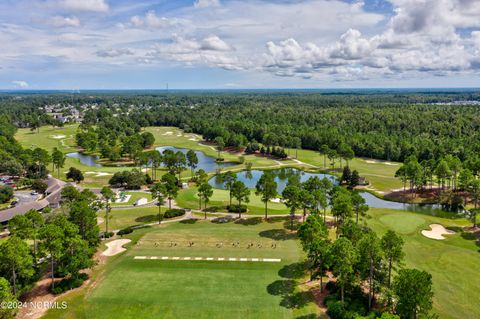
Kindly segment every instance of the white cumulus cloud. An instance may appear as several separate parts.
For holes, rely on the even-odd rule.
[[[20,80],[15,80],[11,82],[13,83],[11,84],[13,84],[15,88],[19,88],[24,89],[29,87],[29,86],[28,82]]]
[[[194,5],[195,8],[203,8],[212,7],[216,7],[220,6],[220,1],[218,0],[195,0]]]
[[[104,0],[64,0],[63,3],[63,7],[70,10],[75,11],[84,11],[101,12],[105,12],[109,11],[109,7],[108,3]]]
[[[54,16],[48,21],[50,25],[57,27],[76,27],[80,26],[80,20],[76,17],[75,16],[69,17],[58,16]]]

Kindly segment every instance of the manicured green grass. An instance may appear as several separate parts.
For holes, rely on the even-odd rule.
[[[402,163],[367,159],[361,158],[356,158],[348,162],[351,170],[356,170],[371,183],[370,188],[375,191],[380,192],[389,192],[395,189],[401,188],[403,185],[401,181],[394,177],[396,172]],[[324,157],[319,152],[315,152],[311,150],[298,150],[298,159],[303,162],[313,165],[320,168],[325,169],[324,162]],[[338,170],[340,170],[340,163],[338,159],[335,165]],[[326,162],[329,170],[331,168],[329,159],[327,158]],[[295,150],[291,150],[291,154],[295,154]],[[345,161],[343,161],[343,165],[345,165]]]
[[[240,170],[246,167],[241,161],[252,163],[254,169],[270,169],[284,167],[295,167],[310,170],[325,169],[323,156],[317,152],[309,150],[298,150],[298,160],[308,165],[299,164],[295,159],[279,161],[259,156],[232,153],[224,151],[220,154],[226,161],[235,162],[239,164],[222,170]],[[40,133],[32,132],[28,129],[19,129],[16,138],[25,148],[41,147],[50,151],[55,147],[66,153],[77,151],[75,144],[75,133],[79,125],[75,124],[59,128],[47,126],[41,128]],[[393,176],[401,163],[371,160],[360,158],[355,158],[348,163],[352,169],[356,169],[371,183],[370,190],[382,194],[402,187],[402,182]],[[162,146],[171,146],[196,150],[204,152],[208,156],[217,157],[218,153],[214,145],[205,144],[199,135],[191,133],[186,133],[176,127],[149,127],[144,130],[151,132],[155,137],[155,147]],[[72,166],[81,169],[85,174],[84,187],[100,187],[106,184],[113,173],[130,168],[120,167],[94,167],[83,165],[78,159],[67,158],[64,169],[61,170],[61,178],[65,178],[65,172]],[[181,175],[186,179],[190,176],[191,171],[187,170]],[[290,156],[295,157],[296,150],[289,150]],[[159,176],[163,174],[164,170],[158,170]],[[340,167],[339,160],[335,166]],[[97,173],[105,173],[111,175],[102,175]],[[327,166],[330,166],[327,158]],[[57,138],[64,135],[64,138]]]
[[[78,127],[77,123],[60,128],[49,126],[44,126],[40,128],[40,132],[32,132],[28,129],[19,129],[15,137],[20,142],[24,148],[34,148],[39,147],[51,152],[55,146],[61,151],[65,153],[75,152],[79,150],[75,146],[75,135]],[[109,179],[115,172],[124,170],[126,168],[118,167],[97,167],[84,165],[77,159],[67,157],[63,168],[60,169],[60,178],[65,180],[66,173],[70,167],[75,167],[79,169],[83,172],[85,179],[81,184],[85,187],[100,187],[107,184]],[[51,173],[57,178],[57,172],[56,170]],[[50,171],[53,168],[49,167]]]
[[[34,148],[39,147],[50,151],[55,147],[64,152],[72,152],[76,151],[75,144],[75,135],[77,131],[78,125],[74,124],[75,125],[69,125],[59,128],[60,127],[45,126],[41,127],[38,133],[27,128],[19,129],[15,136],[16,140],[20,142],[25,148]]]
[[[125,192],[126,195],[130,195],[131,196],[129,200],[127,202],[117,203],[112,203],[112,206],[126,206],[133,205],[138,199],[143,198],[147,198],[148,202],[152,201],[152,197],[151,193],[147,192],[143,192],[137,191],[139,192],[135,192],[131,191],[133,192]]]
[[[68,310],[50,310],[45,318],[263,318],[318,318],[319,310],[310,292],[301,290],[296,286],[307,278],[304,274],[298,272],[298,263],[304,259],[296,238],[285,229],[282,221],[249,225],[232,223],[224,224],[216,224],[205,221],[198,221],[193,224],[175,223],[136,232],[130,235],[135,239],[139,238],[139,242],[127,245],[128,251],[120,256],[113,258],[99,277],[99,281],[88,290],[65,297],[69,305]],[[235,257],[282,258],[281,263],[247,262],[187,261],[134,260],[133,256],[150,256]],[[250,242],[256,243],[254,248],[246,248]],[[240,242],[239,247],[234,247],[229,243]],[[189,241],[196,243],[192,248],[187,245]],[[175,242],[178,246],[170,247],[170,242]],[[223,243],[222,248],[217,248],[217,243]],[[276,243],[276,248],[272,248],[272,243]],[[145,234],[141,239],[139,234]]]
[[[130,209],[117,209],[113,208],[109,215],[109,230],[116,230],[131,226],[143,224],[153,223],[158,220],[158,206],[154,206],[150,207],[133,207]],[[104,218],[106,217],[104,211],[98,213],[98,216]],[[100,224],[100,229],[104,230],[106,224]],[[163,206],[162,207],[162,213],[168,208]]]
[[[469,221],[447,219],[392,210],[376,209],[371,209],[369,213],[372,218],[368,220],[368,224],[381,235],[388,229],[392,229],[398,232],[405,240],[406,266],[417,268],[427,271],[433,275],[434,303],[434,311],[442,318],[480,318],[480,312],[480,289],[480,277],[478,271],[478,265],[480,265],[480,247],[466,234],[457,233],[453,235],[446,236],[445,240],[439,241],[426,238],[421,234],[421,230],[428,229],[431,223],[440,223],[446,227],[451,226],[455,227],[469,225]]]
[[[199,209],[199,199],[197,193],[197,187],[192,187],[188,189],[180,191],[178,196],[176,199],[177,204],[181,207],[195,209]],[[265,211],[265,204],[261,201],[261,197],[256,195],[253,189],[251,191],[249,203],[241,203],[247,205],[248,209],[248,214],[259,215],[263,215]],[[215,189],[213,191],[213,195],[207,205],[207,208],[213,206],[225,206],[229,204],[229,193],[227,190]],[[273,215],[276,214],[287,214],[289,209],[282,203],[268,202],[268,213]],[[238,204],[238,202],[232,197],[232,204]],[[202,208],[205,206],[202,202]],[[219,211],[225,211],[224,209]]]

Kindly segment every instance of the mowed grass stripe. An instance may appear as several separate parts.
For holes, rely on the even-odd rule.
[[[221,257],[216,258],[212,257],[204,257],[206,258],[200,257],[180,257],[160,256],[162,257],[154,256],[134,256],[134,260],[172,260],[179,261],[177,260],[190,261],[204,261],[202,260],[211,261],[233,261],[248,262],[246,261],[255,262],[281,262],[281,259],[277,258],[243,258]]]

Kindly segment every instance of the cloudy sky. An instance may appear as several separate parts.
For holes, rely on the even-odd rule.
[[[170,88],[331,88],[396,87],[480,87],[480,0],[474,0],[252,0],[1,0],[0,5],[0,89],[163,89],[168,82]]]

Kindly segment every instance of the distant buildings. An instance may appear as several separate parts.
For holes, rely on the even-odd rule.
[[[6,224],[9,220],[18,215],[24,215],[30,210],[34,209],[35,210],[40,211],[47,207],[56,208],[60,207],[61,199],[61,192],[63,188],[70,184],[52,177],[49,177],[47,181],[48,186],[46,192],[46,197],[40,200],[18,205],[14,207],[4,210],[0,210],[0,224]]]

